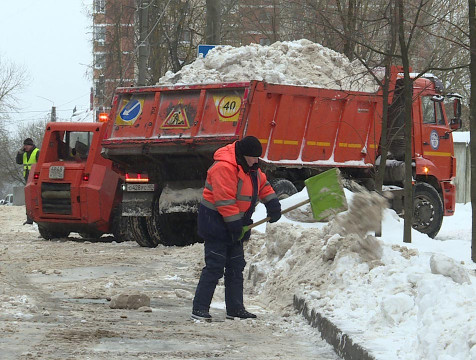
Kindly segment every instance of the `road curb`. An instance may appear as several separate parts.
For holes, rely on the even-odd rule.
[[[321,337],[331,345],[332,345],[337,354],[346,360],[376,360],[373,356],[368,353],[368,351],[358,344],[353,341],[350,337],[341,330],[333,323],[314,309],[310,311],[305,299],[294,294],[294,306],[306,319],[311,326],[317,328],[321,333]]]

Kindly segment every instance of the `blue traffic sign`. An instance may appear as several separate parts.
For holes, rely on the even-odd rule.
[[[198,52],[197,56],[199,57],[201,53],[203,57],[205,57],[209,51],[215,47],[217,46],[215,45],[198,45]]]
[[[141,112],[142,108],[142,105],[140,101],[136,99],[133,99],[126,104],[120,113],[120,116],[123,121],[131,121],[136,119]]]

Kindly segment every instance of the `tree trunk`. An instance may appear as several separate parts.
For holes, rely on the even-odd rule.
[[[220,0],[206,0],[206,19],[205,40],[206,44],[215,45],[220,44]]]
[[[470,30],[469,34],[470,40],[470,78],[471,82],[470,103],[470,141],[471,163],[471,179],[476,179],[476,0],[468,0],[469,6],[469,26]],[[471,181],[471,193],[472,215],[472,238],[471,257],[474,263],[476,260],[476,181]]]
[[[412,82],[409,76],[410,70],[409,59],[409,55],[408,51],[409,47],[405,39],[404,4],[404,0],[397,0],[399,17],[398,21],[399,35],[399,40],[402,62],[404,73],[404,88],[403,92],[404,100],[404,113],[405,123],[404,127],[405,141],[405,168],[404,191],[404,234],[403,241],[407,243],[411,243],[411,235],[413,212],[412,176],[412,90]]]
[[[386,69],[385,76],[385,82],[383,85],[383,92],[382,94],[383,98],[382,121],[381,138],[380,142],[381,152],[380,164],[378,168],[378,172],[375,180],[376,182],[376,191],[381,193],[384,179],[388,149],[388,141],[389,137],[388,122],[389,95],[389,82],[391,74],[390,70],[392,63],[392,57],[395,52],[397,39],[396,19],[397,17],[395,6],[389,6],[390,15],[389,13],[390,31],[388,53],[385,60],[385,65]]]

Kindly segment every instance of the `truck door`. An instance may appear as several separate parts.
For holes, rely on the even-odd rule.
[[[451,169],[453,157],[453,147],[452,136],[444,115],[444,109],[442,99],[436,96],[423,96],[421,99],[422,123],[422,153],[423,157],[431,161],[436,166],[433,170],[433,175],[440,179],[449,179],[451,176]]]

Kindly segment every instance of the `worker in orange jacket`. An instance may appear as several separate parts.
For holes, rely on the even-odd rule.
[[[247,136],[241,140],[225,146],[217,150],[214,155],[215,162],[208,170],[203,195],[198,214],[198,235],[204,239],[205,261],[205,266],[202,271],[193,302],[192,319],[211,321],[212,317],[209,313],[209,309],[217,283],[224,274],[226,314],[227,319],[242,318],[256,318],[256,315],[246,311],[243,302],[243,271],[246,265],[243,249],[243,242],[250,238],[250,230],[243,234],[243,227],[253,223],[251,217],[254,211],[258,199],[265,205],[271,222],[277,222],[281,216],[281,206],[275,193],[267,180],[265,175],[258,167],[258,159],[262,153],[262,145],[255,136]]]

